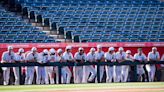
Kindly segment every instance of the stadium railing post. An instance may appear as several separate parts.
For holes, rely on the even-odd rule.
[[[134,64],[134,76],[133,74],[134,78],[134,82],[137,82],[138,81],[137,74],[137,64]]]
[[[23,84],[22,81],[22,75],[21,70],[21,66],[19,64],[19,84],[22,85]]]
[[[97,63],[97,82],[100,83],[100,65],[101,64]]]
[[[61,84],[61,69],[63,65],[62,63],[58,65],[58,75],[59,73],[58,78],[59,78],[58,83]]]

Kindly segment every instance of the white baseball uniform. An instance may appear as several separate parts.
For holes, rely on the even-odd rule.
[[[20,80],[19,73],[19,67],[13,67],[13,70],[15,78],[15,85],[18,85],[20,81],[19,78]],[[15,55],[15,61],[16,61],[20,62],[25,60],[25,55],[23,54],[19,55],[21,54],[17,53]]]
[[[115,70],[115,72],[114,77],[115,75],[114,79],[115,77],[114,82],[120,82],[121,81],[122,83],[123,78],[122,80],[122,75],[124,75],[123,72],[124,74],[123,70],[125,70],[124,67],[125,69],[124,65],[120,65],[122,66],[114,66]],[[119,53],[121,52],[117,52],[116,55],[116,60],[125,60],[126,54],[125,52]]]
[[[84,71],[83,69],[84,74],[83,79],[83,83],[87,83],[87,81],[93,81],[94,77],[95,79],[96,74],[95,67],[94,69],[93,65],[88,65],[90,66],[83,66]],[[96,58],[95,57],[95,53],[92,54],[90,51],[87,55],[86,60],[87,61],[91,62],[95,62]],[[91,74],[89,78],[89,76],[90,72]]]
[[[141,54],[140,56],[137,52],[134,56],[135,61],[136,60],[141,60],[142,61],[146,60],[146,58],[145,54]],[[137,74],[140,75],[145,74],[144,67],[143,69],[144,65],[137,65]]]
[[[161,61],[164,61],[164,53],[161,58]],[[164,64],[161,64],[161,67],[164,67]]]
[[[96,60],[100,60],[103,56],[104,58],[104,52],[102,51],[100,52],[96,51],[95,56]],[[100,82],[102,82],[102,80],[104,72],[104,66],[100,66]],[[97,73],[97,66],[95,66],[95,69]],[[96,83],[97,81],[97,76],[95,79]]]
[[[114,75],[115,69],[114,71],[114,66],[105,66],[106,72],[106,82],[112,82],[112,78],[114,81]],[[115,53],[112,54],[108,52],[105,53],[105,58],[106,62],[109,61],[116,61],[116,58]]]
[[[82,83],[83,77],[83,66],[75,66],[73,67],[74,75],[74,83]],[[74,56],[74,59],[77,60],[85,60],[83,62],[87,61],[86,60],[86,55],[84,52],[81,56],[79,52],[76,52]]]
[[[34,66],[29,66],[27,67],[26,68],[26,73],[25,84],[32,84],[33,80],[34,74],[35,69]],[[39,56],[38,53],[33,54],[33,52],[29,52],[26,57],[26,60],[29,61],[33,59],[37,61],[36,62],[39,60]]]
[[[154,80],[155,73],[156,69],[155,65],[146,65],[146,69],[148,72],[149,82],[153,82]],[[154,52],[149,52],[148,55],[148,59],[157,60],[159,59],[157,58],[160,58],[159,52],[153,53]]]
[[[54,83],[54,78],[53,73],[54,75],[54,68],[56,67],[50,66],[48,67],[46,67],[47,77],[48,75],[48,80],[50,80],[50,84],[54,84],[55,82]],[[56,54],[52,55],[50,53],[49,57],[49,61],[52,62],[56,62],[57,61],[56,58],[57,58]],[[58,83],[57,80],[56,83]]]
[[[66,70],[65,67],[61,69],[61,83],[66,83],[68,81],[66,79],[67,75],[65,71]],[[57,55],[56,58],[57,61],[60,62],[64,62],[63,59],[64,61],[63,55],[59,55],[61,56]],[[58,84],[59,78],[58,69],[57,67],[56,74],[56,81]]]
[[[68,66],[64,66],[62,69],[62,70],[63,83],[70,83],[72,75],[72,74]],[[63,54],[63,58],[65,61],[69,60],[73,60],[73,56],[72,53],[64,52]]]
[[[130,69],[130,66],[129,65],[125,65],[123,66],[122,75],[122,82],[127,82]],[[128,60],[133,61],[133,56],[132,55],[128,55],[126,54],[125,60]]]
[[[9,53],[9,51],[5,51],[7,52],[3,52],[2,57],[2,63],[10,63],[14,61],[15,61],[15,53],[13,52]],[[7,85],[9,84],[10,73],[10,69],[12,68],[8,67],[2,67],[3,73],[4,83],[2,84]]]
[[[36,66],[36,84],[49,84],[48,76],[46,71],[46,67],[45,66],[41,67],[43,66]],[[38,62],[42,64],[45,63],[47,63],[49,60],[49,56],[47,55],[43,55],[43,53],[41,53],[39,54],[39,58]]]
[[[56,82],[58,85],[59,81],[59,74],[58,67],[55,67],[56,77]],[[57,55],[56,57],[56,61],[59,62],[61,62],[63,59],[63,55],[59,55],[61,56]],[[62,81],[63,81],[62,73],[62,69],[61,71],[61,75],[62,79],[61,77]],[[63,83],[63,82],[62,82],[62,83]]]

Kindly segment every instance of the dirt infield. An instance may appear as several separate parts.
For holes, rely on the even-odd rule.
[[[164,82],[147,82],[143,83],[136,82],[132,83],[99,83],[83,84],[66,84],[50,85],[20,85],[0,86],[0,92],[164,92]]]
[[[109,88],[111,89],[83,89],[77,90],[79,89],[73,90],[56,90],[42,91],[38,91],[41,92],[164,92],[164,88],[141,88],[143,89],[139,88],[131,88],[133,89],[127,88],[122,88],[118,89],[114,88]]]

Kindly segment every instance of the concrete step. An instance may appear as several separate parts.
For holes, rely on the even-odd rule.
[[[70,39],[56,39],[56,41],[65,42],[72,42],[72,40]]]
[[[51,31],[49,31],[43,30],[45,31],[41,31],[44,32],[48,35],[52,34],[49,32]]]
[[[40,31],[44,32],[48,35],[52,37],[58,42],[72,42],[72,40],[70,39],[66,39],[65,40],[64,35],[60,35],[57,33],[58,32],[54,30],[52,31],[51,32],[50,27],[45,27],[41,24],[43,23],[35,23],[34,20],[30,20],[26,19],[26,21],[27,21],[33,25],[34,26],[40,29]]]
[[[58,31],[51,31],[49,32],[53,35],[58,35],[57,32]]]
[[[65,39],[56,39],[56,41],[65,42]]]
[[[64,36],[62,35],[54,35],[50,34],[50,36],[55,38],[56,39],[64,39]]]

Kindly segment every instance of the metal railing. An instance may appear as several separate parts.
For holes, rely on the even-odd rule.
[[[164,64],[164,61],[160,61],[148,62],[146,60],[146,62],[130,61],[125,61],[120,63],[116,62],[85,62],[81,63],[71,62],[50,62],[42,64],[41,64],[37,62],[16,63],[0,63],[0,67],[19,67],[19,78],[21,79],[22,77],[21,71],[21,67],[30,66],[55,66],[53,67],[57,66],[58,67],[59,79],[59,84],[61,84],[61,68],[64,66],[84,66],[93,65],[97,65],[97,80],[99,84],[100,82],[100,66],[106,66],[104,65],[110,66],[117,65],[115,66],[126,65],[134,66],[134,73],[133,78],[134,76],[135,81],[137,81],[137,67],[135,66],[142,64],[142,65],[151,64]],[[20,82],[21,85],[21,80]]]

